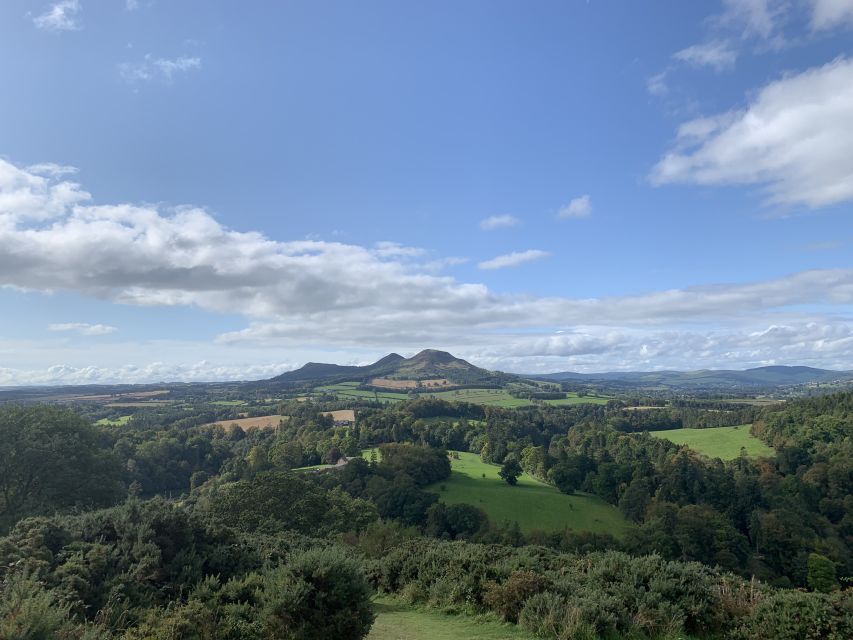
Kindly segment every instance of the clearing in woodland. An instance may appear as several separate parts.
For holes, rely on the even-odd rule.
[[[743,449],[748,456],[757,457],[770,457],[775,455],[775,451],[770,447],[750,433],[750,424],[736,426],[698,429],[680,429],[649,432],[656,437],[666,439],[680,445],[685,445],[698,452],[712,458],[719,458],[723,460],[731,460],[737,458]]]
[[[458,458],[451,458],[452,473],[450,478],[429,487],[438,494],[441,501],[449,504],[468,503],[484,510],[494,524],[517,521],[522,531],[527,532],[532,530],[557,531],[566,528],[578,531],[590,531],[621,536],[630,526],[616,507],[595,496],[579,493],[568,495],[526,473],[520,475],[516,486],[510,486],[498,476],[500,466],[483,462],[477,454],[458,451]]]

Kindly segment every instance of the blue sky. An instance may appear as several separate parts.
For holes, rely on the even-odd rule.
[[[515,371],[738,368],[768,364],[798,364],[853,369],[853,0],[732,0],[700,2],[256,2],[133,0],[7,0],[0,7],[0,306],[0,384],[242,379],[272,375],[311,360],[364,363],[392,351],[444,348],[484,366]]]

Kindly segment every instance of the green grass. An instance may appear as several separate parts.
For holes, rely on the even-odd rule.
[[[542,401],[546,404],[555,405],[559,406],[564,405],[593,404],[604,405],[608,403],[611,398],[609,397],[587,395],[582,397],[573,392],[569,392],[565,399],[548,400]]]
[[[507,391],[503,389],[461,389],[429,393],[420,393],[416,397],[432,397],[448,401],[456,401],[507,408],[527,407],[535,403],[529,400],[514,397]],[[340,398],[349,398],[361,400],[373,400],[377,398],[383,402],[399,402],[410,398],[409,393],[389,392],[376,392],[357,389],[359,382],[344,382],[336,384],[322,386],[314,388],[314,392],[335,394]],[[568,393],[565,399],[542,401],[546,404],[556,405],[605,404],[609,401],[610,397],[592,396],[579,397],[576,393]]]
[[[441,501],[449,504],[468,503],[483,509],[493,523],[499,524],[508,521],[517,521],[522,531],[528,532],[535,529],[553,531],[565,528],[622,535],[630,526],[615,506],[609,505],[599,498],[586,494],[567,495],[525,473],[519,477],[517,486],[510,486],[498,476],[499,466],[482,462],[479,456],[473,453],[459,452],[459,459],[452,459],[452,473],[450,478],[429,487],[439,495]]]
[[[525,399],[516,398],[512,396],[506,391],[502,389],[463,389],[425,394],[421,394],[426,397],[433,397],[448,401],[457,401],[508,408],[521,407],[529,406],[531,402]]]
[[[331,393],[336,395],[340,398],[349,398],[361,400],[374,400],[378,398],[380,402],[398,402],[409,398],[408,394],[404,393],[386,392],[376,392],[365,390],[360,390],[356,388],[359,384],[358,382],[345,382],[337,384],[322,386],[314,388],[314,392],[327,393]]]
[[[220,406],[240,406],[248,404],[245,400],[217,400],[219,401],[214,401],[209,404]]]
[[[128,423],[132,417],[131,415],[127,415],[114,419],[105,418],[99,419],[96,423],[97,425],[108,426],[122,426]]]
[[[750,434],[750,424],[736,426],[700,429],[681,429],[650,432],[653,436],[669,440],[677,444],[686,445],[692,449],[709,457],[729,460],[737,458],[741,452],[741,447],[746,450],[747,455],[757,457],[775,456],[774,450],[757,438]]]
[[[410,606],[398,599],[382,596],[374,600],[374,609],[377,615],[367,639],[374,640],[533,640],[534,636],[525,632],[514,625],[503,623],[491,617],[458,615],[451,615]]]

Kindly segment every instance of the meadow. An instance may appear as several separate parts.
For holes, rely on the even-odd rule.
[[[534,404],[531,400],[513,397],[508,391],[501,389],[476,389],[461,389],[417,394],[420,397],[432,397],[448,401],[456,401],[507,408],[526,407]],[[376,392],[358,389],[358,382],[343,382],[337,384],[318,387],[313,390],[317,392],[333,393],[343,398],[348,398],[372,400],[378,399],[383,402],[396,402],[410,398],[409,393],[391,392]],[[606,404],[610,398],[598,396],[579,396],[575,393],[568,393],[566,398],[562,399],[541,401],[545,404],[557,405],[598,404]]]
[[[234,419],[227,419],[211,424],[223,427],[227,427],[233,424],[245,431],[251,428],[261,428],[266,429],[278,427],[282,421],[288,420],[289,416],[273,415],[262,416]]]
[[[124,415],[114,419],[106,418],[99,419],[96,423],[97,425],[110,426],[122,426],[128,423],[132,417],[131,415]]]
[[[467,503],[483,509],[494,524],[517,521],[523,533],[533,530],[555,531],[567,528],[574,530],[610,533],[618,537],[626,531],[629,525],[617,508],[592,495],[579,493],[567,495],[525,473],[519,476],[517,486],[510,486],[498,476],[499,466],[483,462],[476,453],[459,452],[459,458],[451,459],[452,471],[451,477],[430,487],[447,504]]]
[[[323,386],[314,388],[314,392],[327,393],[334,394],[342,398],[350,398],[369,401],[378,399],[380,402],[387,403],[398,402],[409,398],[408,393],[388,392],[377,392],[357,389],[359,382],[344,382],[336,384]]]
[[[650,432],[653,436],[671,441],[680,445],[685,445],[696,451],[709,457],[729,460],[737,458],[743,448],[749,456],[758,457],[767,457],[775,455],[775,451],[770,447],[750,433],[750,423],[738,426],[697,429],[681,429]]]
[[[386,596],[380,596],[374,602],[374,609],[377,615],[367,639],[374,640],[532,640],[533,636],[514,626],[497,621],[494,617],[457,615],[450,615],[417,607],[412,607],[401,600]]]

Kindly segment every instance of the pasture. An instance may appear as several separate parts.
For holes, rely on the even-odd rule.
[[[452,472],[451,477],[429,488],[438,494],[440,500],[448,504],[467,503],[483,509],[494,524],[517,521],[522,531],[527,532],[536,529],[547,531],[555,531],[567,528],[574,530],[607,533],[620,536],[630,527],[617,508],[594,496],[580,493],[567,495],[525,473],[519,476],[517,486],[510,486],[498,476],[499,466],[483,462],[476,453],[459,452],[459,458],[451,460]]]
[[[132,415],[126,415],[116,418],[112,419],[108,418],[104,418],[97,420],[95,424],[103,426],[122,426],[128,423],[132,417]]]
[[[370,381],[371,386],[390,389],[402,389],[406,390],[420,388],[434,388],[451,387],[455,385],[449,380],[445,378],[429,379],[422,380],[402,379],[375,378]]]
[[[430,396],[449,401],[457,401],[508,408],[525,407],[533,405],[534,401],[523,398],[516,398],[504,389],[461,389],[451,391],[423,394],[425,396]],[[597,396],[579,396],[575,393],[568,393],[566,398],[560,399],[538,401],[543,403],[558,406],[585,404],[606,404],[610,398]]]
[[[385,595],[375,598],[374,607],[377,617],[366,640],[532,640],[533,636],[515,626],[498,621],[496,617],[457,615],[451,615],[418,607],[411,606],[400,600]]]
[[[327,416],[331,416],[334,421],[344,421],[354,423],[355,421],[355,411],[351,409],[346,409],[344,410],[339,410],[324,412],[322,412],[322,415]]]
[[[278,427],[282,421],[287,421],[289,416],[273,415],[223,420],[204,426],[209,426],[214,425],[222,427],[227,427],[235,425],[244,431],[253,428],[270,429]]]
[[[420,391],[416,396],[421,398],[430,397],[441,399],[447,401],[456,401],[507,408],[527,407],[533,405],[533,401],[527,399],[514,397],[504,389],[473,388],[442,391]],[[334,394],[340,398],[366,401],[377,400],[387,403],[410,399],[410,395],[404,392],[384,391],[374,391],[358,389],[359,383],[353,381],[322,386],[314,388],[314,392]],[[558,406],[585,404],[606,404],[611,398],[602,396],[579,396],[575,393],[567,393],[567,397],[562,399],[538,401],[543,403]]]
[[[685,445],[698,452],[709,457],[730,460],[737,458],[743,448],[747,455],[754,457],[770,457],[775,455],[775,451],[759,439],[750,434],[750,423],[738,426],[697,429],[681,429],[650,432],[653,436],[671,441],[680,445]]]
[[[357,388],[359,384],[358,382],[345,382],[337,384],[315,387],[314,392],[334,394],[340,398],[367,401],[378,400],[383,403],[396,402],[408,399],[409,395],[406,393],[361,390]]]

